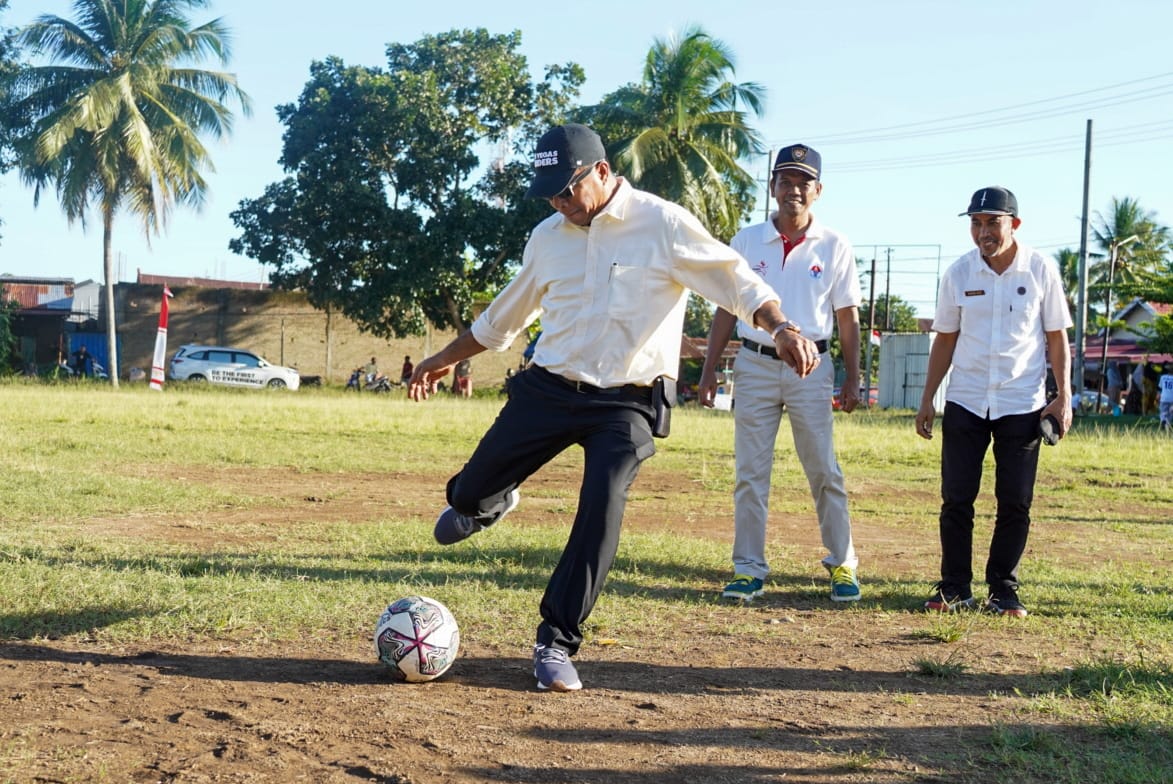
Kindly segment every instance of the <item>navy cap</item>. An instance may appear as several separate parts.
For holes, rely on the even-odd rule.
[[[531,198],[550,198],[564,190],[578,169],[607,158],[600,136],[588,127],[580,124],[566,124],[552,129],[544,134],[537,143],[533,161],[534,176],[526,195]]]
[[[1018,217],[1018,207],[1017,200],[1014,194],[1006,188],[992,186],[978,190],[974,193],[967,211],[959,214],[959,216],[978,214],[1007,215]]]
[[[773,169],[773,173],[784,170],[796,170],[806,173],[815,179],[819,179],[821,170],[821,156],[817,151],[803,144],[796,144],[784,148],[778,152]]]

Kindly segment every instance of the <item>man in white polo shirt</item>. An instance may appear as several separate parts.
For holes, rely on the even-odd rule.
[[[1072,324],[1058,268],[1052,260],[1018,242],[1013,234],[1021,224],[1015,195],[1003,187],[987,187],[974,192],[968,209],[971,237],[977,247],[953,263],[941,279],[925,388],[915,420],[916,434],[930,440],[935,416],[934,394],[952,366],[942,424],[942,503],[939,522],[942,550],[941,577],[925,606],[928,611],[948,612],[977,606],[971,590],[974,502],[979,491],[985,454],[993,441],[997,509],[985,576],[989,591],[986,608],[1000,615],[1025,618],[1027,611],[1017,595],[1019,563],[1027,542],[1041,436],[1051,443],[1064,435],[1071,422],[1070,353],[1066,330]],[[1056,398],[1047,404],[1045,386],[1048,358],[1058,390]]]
[[[769,494],[775,444],[783,412],[788,410],[795,448],[814,499],[823,544],[828,552],[821,562],[830,574],[830,599],[842,602],[859,600],[860,591],[844,477],[834,453],[832,400],[835,369],[827,351],[834,327],[838,325],[846,378],[842,387],[842,409],[849,413],[858,405],[860,340],[858,312],[861,296],[852,247],[844,236],[820,224],[810,209],[822,193],[821,158],[817,151],[800,143],[780,150],[772,174],[772,189],[778,208],[767,221],[741,230],[730,243],[779,295],[791,329],[813,341],[822,361],[811,375],[798,375],[775,351],[768,332],[719,308],[714,317],[699,389],[702,405],[714,405],[717,364],[736,324],[742,344],[734,366],[736,467],[733,562],[734,578],[723,590],[723,597],[749,601],[762,593],[769,570],[765,552]]]

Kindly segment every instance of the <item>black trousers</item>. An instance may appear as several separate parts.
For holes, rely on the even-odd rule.
[[[510,379],[507,402],[461,471],[447,483],[447,502],[460,513],[475,517],[486,526],[496,520],[505,505],[505,497],[538,469],[573,444],[583,447],[585,464],[576,516],[566,545],[541,601],[537,643],[576,653],[582,641],[582,625],[593,608],[617,552],[620,530],[629,490],[642,462],[655,453],[651,427],[653,413],[650,388],[576,389],[568,382],[535,365]]]
[[[992,439],[994,448],[996,514],[985,577],[991,591],[1018,587],[1018,567],[1027,542],[1039,453],[1039,411],[993,419],[978,416],[959,405],[947,401],[942,424],[942,504],[939,523],[942,549],[941,575],[943,584],[958,587],[970,586],[972,579],[972,546],[975,511],[974,502],[979,491],[985,455]]]

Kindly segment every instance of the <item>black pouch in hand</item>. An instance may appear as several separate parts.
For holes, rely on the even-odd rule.
[[[652,431],[654,437],[665,438],[669,436],[671,424],[671,409],[675,404],[677,395],[676,390],[676,379],[660,376],[655,379],[652,388],[652,400],[655,417],[654,425]]]
[[[1062,436],[1062,432],[1061,427],[1057,419],[1052,415],[1048,414],[1040,420],[1039,430],[1039,434],[1043,443],[1052,446],[1056,445]]]

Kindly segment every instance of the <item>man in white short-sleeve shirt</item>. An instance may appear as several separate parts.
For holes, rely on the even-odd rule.
[[[769,497],[776,442],[784,409],[788,412],[795,450],[808,481],[826,553],[821,562],[830,575],[830,599],[841,602],[858,601],[861,594],[844,476],[834,453],[832,401],[835,369],[827,351],[834,329],[838,326],[846,377],[842,389],[842,409],[849,413],[858,405],[860,340],[858,313],[861,296],[853,249],[846,237],[819,222],[811,209],[822,193],[820,154],[805,144],[793,144],[778,151],[770,182],[777,207],[767,221],[744,228],[730,243],[781,297],[783,310],[794,323],[790,327],[814,342],[823,360],[811,375],[801,376],[777,356],[768,333],[720,308],[714,316],[699,388],[702,405],[713,406],[717,384],[716,373],[720,356],[735,327],[742,344],[733,369],[735,396],[735,460],[733,578],[721,595],[746,602],[762,594],[769,569],[765,552]]]
[[[931,440],[935,410],[932,397],[952,367],[942,423],[942,504],[939,522],[942,549],[941,578],[924,608],[945,612],[976,606],[971,587],[974,503],[980,487],[983,461],[992,439],[995,460],[997,513],[985,573],[988,590],[987,610],[1011,617],[1025,617],[1028,611],[1018,598],[1018,567],[1027,542],[1041,436],[1061,438],[1071,423],[1070,353],[1066,330],[1072,323],[1056,263],[1017,241],[1013,234],[1021,224],[1015,195],[1003,187],[987,187],[974,192],[968,209],[971,237],[977,247],[953,263],[941,279],[925,388],[915,422],[917,435]],[[1058,390],[1057,398],[1047,403],[1045,387],[1048,358]]]

